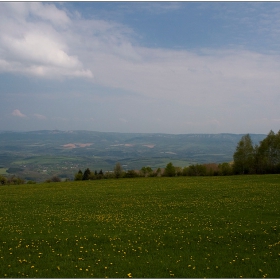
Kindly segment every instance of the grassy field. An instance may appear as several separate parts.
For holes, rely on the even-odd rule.
[[[8,168],[2,168],[4,167],[1,168],[0,166],[0,175],[5,175],[8,173],[6,172]]]
[[[132,278],[204,278],[280,278],[280,175],[265,175],[259,176],[205,177],[147,178],[55,183],[17,186],[1,186],[0,191],[0,278],[38,277],[45,278]]]

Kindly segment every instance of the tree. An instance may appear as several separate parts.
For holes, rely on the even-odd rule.
[[[206,176],[207,174],[206,170],[206,166],[205,165],[197,164],[193,165],[195,164],[188,166],[188,167],[183,169],[183,175],[188,176]]]
[[[82,180],[89,180],[89,175],[90,177],[91,172],[89,168],[87,168],[84,172]]]
[[[280,171],[280,131],[276,134],[271,130],[265,139],[261,141],[256,154],[256,168],[258,173],[276,173]]]
[[[246,174],[253,173],[254,171],[254,165],[255,151],[251,138],[249,134],[245,134],[247,135],[242,136],[241,140],[239,141],[235,152],[233,156],[234,160],[234,162],[233,169],[235,174]]]
[[[225,176],[232,175],[232,166],[228,163],[222,163],[218,165],[219,173],[220,175]]]
[[[174,177],[176,174],[176,170],[172,163],[171,162],[167,164],[164,172],[164,176],[170,177]]]
[[[158,168],[155,172],[155,177],[161,176],[162,171],[161,168]]]
[[[143,177],[150,176],[153,172],[153,171],[151,167],[147,166],[148,167],[142,167],[140,171],[141,171],[141,173],[145,176]]]
[[[83,178],[83,173],[80,169],[77,174],[76,172],[74,179],[76,181],[84,179]]]
[[[114,174],[116,178],[120,178],[121,177],[123,172],[121,164],[118,162],[117,162],[114,168]]]

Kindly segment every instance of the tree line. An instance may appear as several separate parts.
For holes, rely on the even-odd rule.
[[[112,178],[125,178],[148,177],[164,177],[187,176],[220,176],[233,175],[232,164],[228,163],[224,163],[218,164],[214,163],[208,164],[197,164],[188,166],[184,168],[176,167],[170,161],[165,168],[158,168],[154,170],[151,167],[147,166],[142,167],[140,170],[132,170],[124,171],[119,163],[116,164],[113,172],[107,172],[103,173],[102,170],[91,172],[88,167],[83,173],[80,169],[75,175],[74,181],[87,180],[109,179]]]
[[[247,174],[271,174],[280,173],[280,129],[276,135],[272,130],[271,130],[265,139],[262,140],[258,145],[254,145],[249,134],[244,135],[240,140],[233,155],[233,163],[222,163],[194,164],[183,168],[174,166],[171,162],[167,164],[165,168],[158,168],[154,170],[148,166],[143,167],[139,170],[132,170],[124,171],[120,163],[116,163],[113,171],[109,171],[103,172],[102,169],[98,171],[96,169],[93,173],[88,167],[83,173],[80,169],[75,175],[74,181],[87,180],[107,179],[114,178],[124,178],[147,177],[164,177],[187,176],[223,176]],[[26,182],[22,179],[14,176],[10,178],[0,175],[0,185],[24,184]],[[54,176],[45,182],[60,182],[61,180],[58,176]],[[36,183],[32,181],[28,181],[29,184]]]
[[[280,129],[276,135],[272,129],[264,140],[260,141],[259,145],[253,145],[251,138],[249,134],[243,136],[237,145],[236,150],[233,156],[234,162],[233,166],[233,170],[234,174],[271,174],[280,173]]]
[[[260,141],[259,145],[254,146],[251,138],[249,134],[244,135],[238,143],[233,156],[233,162],[231,163],[224,162],[219,164],[215,163],[201,164],[194,164],[184,168],[174,166],[170,161],[164,169],[158,168],[154,170],[150,167],[142,167],[139,171],[133,170],[123,171],[120,163],[117,163],[113,172],[107,172],[103,174],[102,170],[93,173],[87,168],[84,173],[80,170],[75,176],[75,180],[88,180],[114,178],[151,177],[164,177],[187,176],[223,176],[247,174],[271,174],[280,173],[280,131],[276,134],[271,130],[264,140]]]

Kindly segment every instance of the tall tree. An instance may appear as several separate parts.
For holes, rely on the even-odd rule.
[[[121,177],[123,172],[121,164],[118,162],[117,162],[114,169],[114,174],[116,178],[120,178]]]
[[[172,163],[171,162],[167,164],[164,172],[164,176],[171,177],[175,176],[176,174],[176,170]]]
[[[91,172],[89,168],[87,168],[84,172],[82,180],[89,180],[89,175],[90,177]]]
[[[239,174],[244,174],[253,173],[254,171],[254,161],[255,151],[251,138],[249,134],[245,134],[247,135],[242,136],[241,140],[239,141],[235,152],[233,156],[234,160],[234,164],[233,167],[234,173]]]
[[[260,145],[258,149],[256,157],[257,163],[257,167],[258,173],[272,173],[279,172],[280,162],[280,131],[276,134],[271,130],[265,139],[260,142]]]

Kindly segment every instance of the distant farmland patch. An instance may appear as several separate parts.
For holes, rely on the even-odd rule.
[[[154,145],[141,145],[149,148],[154,148],[156,146]]]
[[[80,148],[82,148],[88,147],[94,144],[92,143],[71,143],[67,144],[61,146],[67,149]]]

